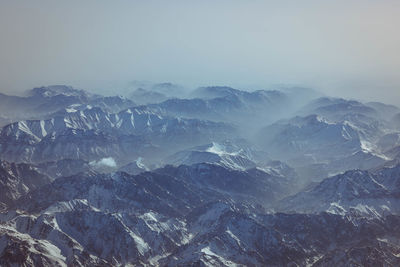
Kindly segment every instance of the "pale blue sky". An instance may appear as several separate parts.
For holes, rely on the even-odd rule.
[[[123,0],[60,1],[2,0],[0,4],[0,91],[7,92],[26,89],[41,85],[65,83],[79,87],[93,89],[109,86],[115,82],[119,84],[134,80],[146,80],[158,82],[170,81],[193,86],[200,85],[223,84],[240,87],[261,87],[273,84],[290,84],[314,87],[328,93],[364,99],[375,99],[400,104],[400,34],[400,1],[358,1],[354,0],[318,1],[217,1],[145,1]]]

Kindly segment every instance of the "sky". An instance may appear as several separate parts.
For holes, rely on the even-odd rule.
[[[227,85],[239,88],[252,89],[269,88],[279,85],[312,87],[329,95],[380,101],[400,105],[400,33],[400,1],[382,0],[289,1],[223,0],[182,1],[88,0],[35,0],[0,0],[0,92],[15,93],[42,85],[65,84],[88,90],[110,90],[134,80],[158,82],[174,82],[192,87],[208,85]]]

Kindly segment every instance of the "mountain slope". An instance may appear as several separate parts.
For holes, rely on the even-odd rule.
[[[51,180],[49,177],[38,172],[38,170],[32,166],[27,164],[19,164],[11,163],[4,161],[0,161],[0,207],[2,210],[7,209],[8,206],[13,205],[16,200],[30,191],[38,188],[42,186],[51,182]]]
[[[281,201],[279,207],[281,211],[312,213],[327,211],[334,213],[345,214],[348,212],[359,214],[366,216],[380,216],[391,213],[395,214],[399,214],[400,210],[400,165],[390,168],[384,168],[373,172],[356,170],[348,171],[342,174],[327,178],[320,183],[309,189],[287,198]]]
[[[105,97],[100,95],[91,94],[84,91],[75,89],[69,86],[59,85],[53,85],[55,86],[39,87],[28,91],[26,96],[9,96],[4,94],[0,94],[0,115],[2,116],[4,121],[16,121],[30,119],[46,118],[51,117],[53,113],[66,113],[71,110],[81,110],[90,107],[97,107],[101,108],[105,111],[115,113],[128,108],[135,106],[135,103],[128,99],[118,96]]]
[[[16,161],[30,161],[35,162],[65,159],[83,159],[89,161],[109,156],[121,159],[125,157],[136,157],[146,155],[146,150],[150,152],[154,151],[154,147],[158,146],[165,150],[178,149],[187,144],[202,143],[220,139],[234,134],[236,130],[231,126],[226,124],[192,119],[183,119],[161,116],[150,111],[138,109],[130,109],[114,114],[105,112],[98,107],[84,110],[71,112],[64,116],[57,116],[47,120],[37,120],[21,121],[2,127],[0,134],[0,156],[5,159]]]
[[[285,159],[296,158],[297,156],[308,155],[317,160],[339,158],[361,150],[361,141],[356,129],[346,122],[340,123],[331,122],[317,115],[312,115],[305,117],[297,117],[287,120],[283,120],[266,127],[260,131],[257,137],[259,143],[274,156]]]

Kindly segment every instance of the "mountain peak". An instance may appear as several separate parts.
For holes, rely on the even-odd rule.
[[[88,93],[87,93],[83,90],[74,89],[73,87],[64,85],[52,85],[50,86],[46,86],[34,88],[29,91],[30,95],[34,96],[47,97],[52,97],[57,95],[76,96],[88,96]]]

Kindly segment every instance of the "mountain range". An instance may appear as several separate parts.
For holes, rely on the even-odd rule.
[[[22,97],[0,94],[0,266],[400,266],[400,109],[394,105],[325,96],[311,89],[297,87],[287,88],[245,90],[222,86],[201,87],[190,91],[182,86],[169,83],[153,84],[132,84],[132,90],[124,96],[105,96],[62,85],[40,87],[29,90]]]

